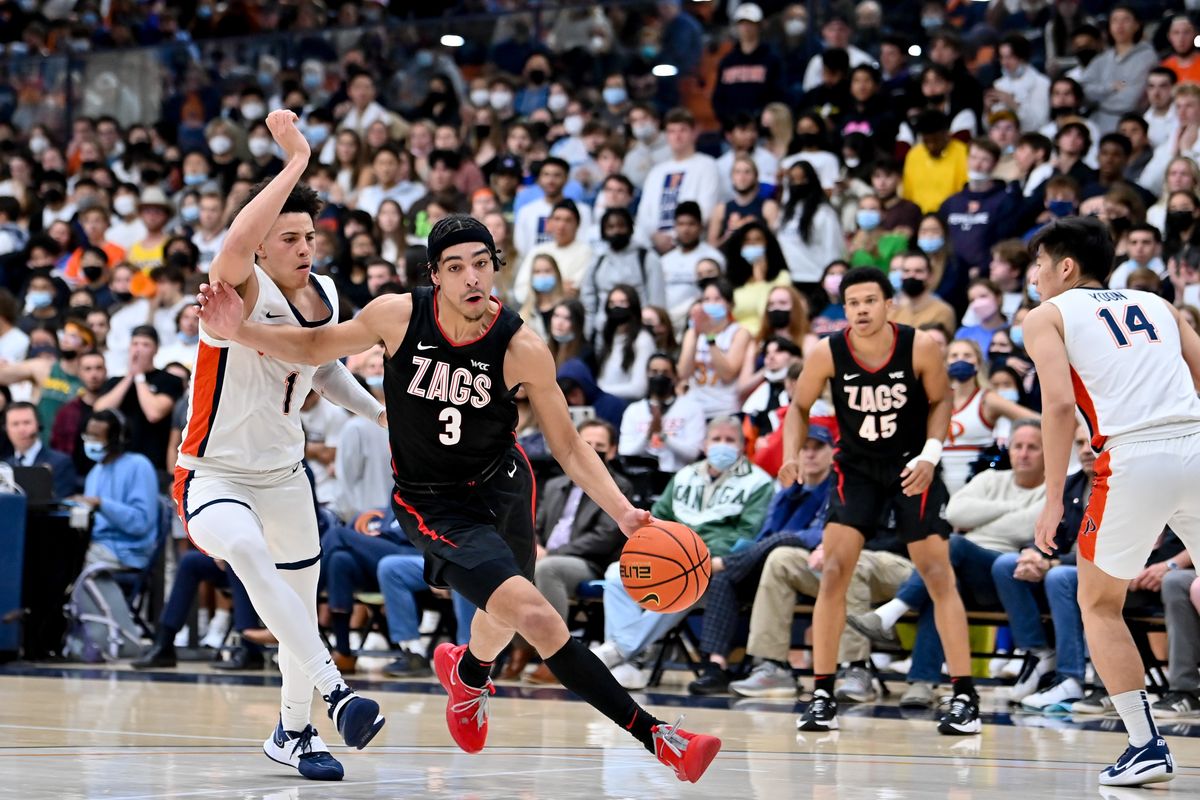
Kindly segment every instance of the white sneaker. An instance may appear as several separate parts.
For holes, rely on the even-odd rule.
[[[179,630],[174,638],[173,643],[176,648],[188,647],[190,633],[189,626],[186,625]]]
[[[606,641],[591,648],[591,652],[596,655],[606,668],[611,670],[625,662],[625,658],[615,643]]]
[[[1039,658],[1032,653],[1026,656],[1022,670],[1011,690],[1010,697],[1014,702],[1020,702],[1037,692],[1043,676],[1054,673],[1056,666],[1056,656],[1052,654],[1048,656]],[[1081,691],[1077,698],[1083,696]]]
[[[638,667],[632,663],[624,662],[612,668],[612,675],[623,688],[633,691],[645,689],[649,682],[651,675],[651,670]]]
[[[206,633],[204,637],[200,642],[200,646],[213,649],[219,649],[223,646],[229,632],[231,620],[227,613],[218,612],[214,615]]]
[[[1022,707],[1030,710],[1041,711],[1060,704],[1068,705],[1083,698],[1084,693],[1083,688],[1076,679],[1069,677],[1060,677],[1044,690],[1027,696],[1021,700]]]

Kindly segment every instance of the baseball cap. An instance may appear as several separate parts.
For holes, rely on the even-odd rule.
[[[763,19],[763,13],[761,8],[755,3],[741,3],[737,8],[733,16],[733,22],[739,22],[746,21],[754,23],[761,23]]]
[[[520,177],[523,173],[521,162],[515,155],[506,154],[499,157],[493,170],[493,174],[510,174]]]
[[[835,443],[833,434],[828,427],[820,424],[813,424],[808,427],[807,439],[814,439],[830,446],[834,446]]]

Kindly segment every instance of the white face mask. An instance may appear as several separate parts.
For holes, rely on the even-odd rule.
[[[485,88],[472,89],[469,96],[471,105],[478,108],[488,105],[490,95],[489,91]]]
[[[554,93],[549,95],[547,102],[547,108],[553,113],[557,114],[565,110],[569,103],[569,99],[565,93]]]
[[[269,153],[271,148],[272,143],[270,139],[263,137],[256,137],[250,139],[248,143],[248,148],[252,156],[256,158],[262,157]]]
[[[497,111],[506,109],[510,107],[513,101],[513,96],[511,92],[505,91],[496,91],[490,93],[489,97],[492,108]]]
[[[137,205],[137,201],[135,197],[127,194],[118,196],[114,199],[113,208],[116,213],[122,217],[127,217],[135,213]]]
[[[241,104],[241,113],[244,119],[248,121],[256,121],[265,118],[265,108],[263,104],[256,102]]]
[[[991,173],[972,170],[968,170],[968,178],[969,182],[978,183],[987,181],[991,178]]]
[[[214,155],[223,155],[229,152],[232,147],[232,139],[224,135],[214,135],[208,142],[209,148]]]
[[[794,18],[784,21],[784,30],[787,35],[793,37],[798,37],[804,35],[807,30],[807,21],[802,19]]]
[[[652,123],[644,123],[632,126],[632,132],[635,138],[642,142],[648,142],[654,139],[658,132],[657,126]]]
[[[30,138],[28,144],[30,150],[35,156],[40,155],[49,147],[49,140],[43,136],[35,136]]]
[[[570,136],[577,136],[583,131],[584,123],[582,116],[578,115],[570,115],[564,119],[564,131]]]

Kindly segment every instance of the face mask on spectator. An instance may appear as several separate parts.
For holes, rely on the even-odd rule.
[[[565,344],[575,340],[575,334],[572,330],[567,332],[559,334],[551,334],[554,341],[560,344]]]
[[[319,148],[328,140],[329,134],[329,129],[321,125],[309,126],[304,129],[304,136],[308,141],[311,148]]]
[[[490,93],[489,98],[490,104],[493,109],[498,111],[506,109],[510,107],[513,101],[513,97],[512,92],[506,91],[494,91]]]
[[[114,200],[113,209],[116,214],[122,217],[128,217],[136,212],[137,204],[137,199],[131,195],[126,194],[117,196]]]
[[[204,173],[191,173],[183,175],[183,182],[185,186],[198,186],[203,184],[208,180],[209,176]]]
[[[918,238],[918,248],[927,254],[936,252],[942,248],[945,242],[944,237],[938,236],[936,237],[922,237]]]
[[[602,96],[606,104],[613,106],[618,106],[624,103],[627,99],[627,91],[622,87],[605,87],[602,92]]]
[[[27,303],[31,308],[38,309],[44,308],[49,306],[53,303],[54,295],[51,291],[29,291],[26,296]]]
[[[848,169],[854,169],[860,166],[861,162],[860,158],[851,156],[853,157],[844,157],[844,161],[845,165]]]
[[[490,95],[489,91],[485,88],[478,88],[471,90],[469,97],[471,105],[477,108],[485,106],[489,103]]]
[[[88,283],[93,283],[101,278],[103,274],[103,267],[99,266],[82,266],[82,272]]]
[[[923,16],[921,19],[921,25],[924,30],[929,31],[941,27],[943,24],[943,19],[939,16]]]
[[[619,325],[628,322],[631,318],[632,312],[628,306],[608,306],[606,309],[606,316],[608,321]]]
[[[248,102],[241,105],[240,109],[243,119],[249,121],[256,121],[265,117],[265,108],[263,104],[258,102]]]
[[[656,397],[669,397],[674,393],[675,383],[673,379],[667,375],[653,375],[648,378],[648,386],[649,396]]]
[[[567,95],[561,92],[557,92],[549,95],[547,99],[547,107],[553,114],[559,114],[564,111],[569,103],[569,99]]]
[[[756,262],[765,255],[765,245],[760,245],[748,244],[741,247],[740,252],[741,257],[748,263],[752,264]]]
[[[183,221],[190,224],[196,222],[200,217],[199,208],[196,204],[189,206],[185,206],[180,209],[180,216]]]
[[[1009,337],[1015,347],[1023,349],[1024,345],[1023,330],[1021,326],[1014,326],[1009,329]]]
[[[926,286],[925,282],[921,279],[912,277],[902,278],[900,288],[903,293],[910,297],[919,297],[925,292]]]
[[[382,388],[384,381],[384,375],[372,375],[365,378],[368,387],[375,389]]]
[[[605,235],[605,241],[609,244],[611,251],[618,252],[623,250],[630,244],[631,238],[631,234],[626,232],[621,233]]]
[[[799,37],[804,35],[807,31],[807,21],[799,18],[791,18],[784,21],[784,29],[787,36],[792,37]]]
[[[58,354],[57,348],[53,345],[47,344],[30,345],[27,354],[27,358],[36,358],[44,355],[57,356]]]
[[[727,309],[724,303],[716,302],[703,302],[702,307],[704,314],[714,321],[721,321],[725,319],[727,315]]]
[[[1052,200],[1047,203],[1047,208],[1054,217],[1062,217],[1071,216],[1075,211],[1075,205],[1073,201],[1069,200]]]
[[[582,132],[584,125],[584,121],[581,115],[572,114],[566,117],[563,122],[564,131],[570,136],[577,136]]]
[[[739,456],[739,449],[734,445],[720,442],[708,445],[706,457],[709,464],[720,472],[726,471],[735,464]]]
[[[177,335],[181,343],[188,346],[197,344],[199,341],[199,334],[188,335],[181,332]]]
[[[653,123],[648,122],[632,126],[632,133],[637,140],[645,143],[653,140],[658,135],[658,127]]]
[[[1079,61],[1082,67],[1086,67],[1095,57],[1099,52],[1098,50],[1090,48],[1080,48],[1075,50],[1075,54]]]
[[[222,134],[218,134],[208,140],[209,150],[216,155],[223,155],[229,152],[232,148],[233,143],[231,138]]]
[[[899,271],[892,271],[888,273],[888,278],[894,292],[899,292],[901,288],[903,279]]]
[[[268,154],[271,148],[271,139],[264,137],[254,137],[249,140],[248,147],[250,154],[255,158],[260,158]]]
[[[981,296],[970,302],[970,307],[980,321],[991,319],[998,312],[998,305],[996,299],[990,295]]]
[[[103,461],[107,455],[107,448],[104,443],[84,440],[83,445],[85,456],[94,462],[99,463]]]
[[[1181,232],[1185,230],[1193,224],[1195,217],[1193,211],[1180,210],[1176,211],[1168,211],[1166,215],[1166,227],[1170,230]]]
[[[991,176],[991,172],[987,172],[972,170],[968,170],[968,181],[974,183],[981,183],[990,180]]]
[[[1041,301],[1040,292],[1035,284],[1027,284],[1026,291],[1029,298],[1036,303]]]
[[[996,390],[997,395],[1011,402],[1018,402],[1019,398],[1019,391],[1015,388],[1005,388]]]
[[[839,293],[843,275],[839,273],[826,275],[822,282],[823,289],[832,297],[837,297]]]
[[[790,325],[791,317],[791,311],[787,309],[772,309],[767,311],[768,322],[772,329],[777,330],[785,329]]]
[[[975,377],[977,370],[976,366],[969,362],[960,360],[950,364],[947,369],[948,374],[951,379],[961,382],[965,382],[970,380]]]
[[[863,230],[870,231],[876,229],[881,223],[881,211],[877,209],[859,209],[856,213],[856,221],[859,228]]]
[[[303,75],[302,80],[302,84],[306,91],[311,92],[315,91],[321,88],[323,84],[323,75],[313,72],[308,72]]]
[[[553,290],[557,283],[556,277],[552,274],[538,274],[531,277],[531,285],[534,290],[539,293],[545,293]]]
[[[33,155],[38,156],[46,150],[50,144],[49,140],[43,136],[34,136],[29,139],[28,145],[30,150]]]

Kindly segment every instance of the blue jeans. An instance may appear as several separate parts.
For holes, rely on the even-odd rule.
[[[377,579],[385,602],[390,640],[395,644],[419,638],[420,613],[414,593],[430,590],[424,579],[424,558],[414,550],[412,554],[387,555],[378,562]],[[475,609],[468,599],[453,591],[452,598],[457,623],[456,644],[465,644],[469,639],[471,622]]]
[[[997,592],[1008,615],[1015,646],[1026,650],[1049,647],[1049,642],[1042,620],[1037,598],[1039,594],[1045,595],[1053,619],[1058,675],[1073,678],[1082,683],[1084,678],[1086,654],[1081,616],[1076,596],[1078,583],[1077,570],[1075,566],[1060,566],[1052,568],[1046,575],[1042,584],[1016,579],[1013,575],[1019,553],[1006,553],[993,563],[992,576]]]
[[[908,677],[910,682],[938,683],[941,679],[944,651],[937,631],[932,601],[919,572],[915,571],[897,593],[896,597],[920,613],[917,636]],[[981,547],[962,535],[954,533],[949,541],[950,559],[958,582],[960,594],[980,605],[997,605],[999,601],[992,580],[992,565],[1001,554],[997,551]]]
[[[321,540],[322,575],[325,581],[330,611],[349,613],[353,609],[355,591],[371,591],[377,588],[377,569],[380,561],[387,556],[409,552],[415,553],[415,549],[407,543],[401,544],[384,536],[367,536],[349,527],[337,527],[328,531]]]
[[[661,613],[645,610],[636,603],[625,589],[620,577],[620,562],[615,562],[606,569],[603,603],[605,630],[605,641],[614,643],[626,659],[631,660],[641,655],[646,648],[658,641],[685,617],[688,612]]]

